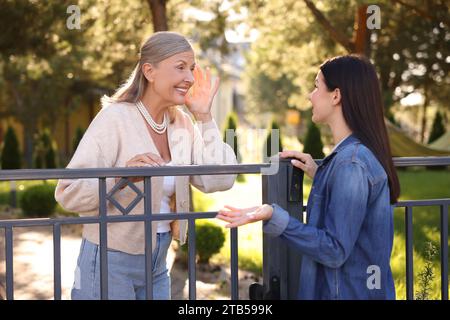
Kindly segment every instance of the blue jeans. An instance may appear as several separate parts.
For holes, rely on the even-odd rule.
[[[108,298],[115,300],[141,300],[145,299],[145,255],[133,255],[118,251],[112,250],[108,250]],[[100,299],[100,253],[99,246],[83,238],[75,272],[75,279],[71,294],[72,300],[93,300]],[[153,252],[152,257],[153,289],[153,299],[158,300],[170,300],[171,296],[170,288],[171,284],[166,260],[168,251],[172,238],[171,232],[157,233],[156,247]]]

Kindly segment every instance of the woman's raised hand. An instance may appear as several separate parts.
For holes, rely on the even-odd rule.
[[[237,208],[230,206],[226,205],[223,209],[221,209],[216,217],[217,218],[224,221],[229,222],[225,227],[232,228],[251,223],[263,220],[269,220],[272,216],[273,209],[271,205],[264,204],[264,205],[247,208]]]
[[[191,113],[195,116],[196,120],[206,122],[212,120],[211,113],[211,109],[213,100],[218,90],[219,84],[219,80],[218,76],[212,85],[211,73],[208,67],[205,72],[197,65],[193,71],[194,79],[194,83],[190,90],[186,96],[186,105]]]
[[[278,154],[282,158],[296,158],[291,161],[292,165],[304,171],[310,178],[314,178],[318,166],[311,156],[310,154],[298,152],[299,151],[283,151]]]

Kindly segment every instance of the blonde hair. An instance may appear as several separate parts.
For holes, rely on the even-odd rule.
[[[192,47],[188,40],[182,35],[178,33],[164,31],[162,32],[156,32],[148,38],[140,48],[139,56],[139,60],[131,75],[125,83],[121,85],[111,97],[105,96],[102,97],[102,107],[106,107],[108,104],[116,102],[123,102],[136,103],[142,96],[147,86],[148,82],[142,71],[142,64],[149,63],[155,66],[160,62],[176,54],[188,51],[193,51]],[[169,108],[169,114],[171,122],[173,122],[175,117],[177,107],[175,106]]]

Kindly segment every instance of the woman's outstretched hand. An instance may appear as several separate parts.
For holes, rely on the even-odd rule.
[[[186,105],[189,110],[194,116],[197,120],[205,122],[212,120],[211,113],[211,109],[213,100],[218,90],[219,84],[219,77],[212,84],[211,74],[208,68],[204,71],[198,66],[196,66],[193,72],[194,78],[194,83],[190,90],[186,96]]]
[[[313,159],[310,154],[298,152],[299,151],[283,151],[278,154],[282,158],[296,158],[291,161],[292,165],[304,171],[311,179],[314,178],[316,172],[318,167],[316,163]]]
[[[216,217],[217,218],[224,221],[229,222],[225,227],[232,228],[259,221],[269,220],[272,216],[273,210],[272,206],[265,204],[261,206],[252,207],[248,208],[237,208],[230,206],[226,205],[223,209],[221,209]]]

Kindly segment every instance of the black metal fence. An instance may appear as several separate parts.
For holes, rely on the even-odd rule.
[[[5,229],[6,299],[14,299],[13,252],[13,236],[14,228],[38,226],[53,226],[54,282],[54,300],[61,300],[61,225],[98,223],[100,236],[100,285],[101,299],[108,299],[107,227],[108,223],[139,221],[144,222],[145,238],[145,249],[146,299],[153,299],[151,262],[152,238],[152,221],[171,220],[176,219],[188,221],[188,259],[189,299],[196,299],[195,220],[214,218],[218,212],[192,212],[152,215],[151,206],[151,178],[157,176],[178,176],[234,174],[255,174],[268,169],[270,164],[245,164],[241,165],[206,166],[187,166],[148,168],[69,169],[35,170],[2,170],[0,176],[0,181],[25,180],[99,178],[99,215],[90,217],[74,217],[60,218],[0,220],[0,228]],[[296,299],[301,258],[298,252],[294,251],[279,239],[263,235],[263,284],[250,285],[250,299]],[[303,172],[291,166],[289,159],[279,161],[279,170],[274,175],[262,175],[262,183],[263,203],[278,203],[292,215],[300,219],[307,207],[303,205],[303,194],[302,190]],[[450,198],[445,199],[418,200],[399,202],[396,206],[405,208],[406,234],[406,261],[407,299],[413,299],[413,274],[412,209],[417,206],[441,206],[441,283],[442,299],[448,300],[448,209]],[[107,216],[107,200],[117,207],[113,195],[118,188],[127,184],[136,191],[137,196],[127,209],[119,208],[124,214],[120,216]],[[239,299],[238,280],[238,229],[230,229],[231,271],[231,300]],[[395,158],[394,162],[396,166],[450,166],[450,157],[428,157],[426,158]],[[144,199],[144,215],[127,215],[133,205]],[[130,182],[128,177],[144,177],[144,188],[143,193]],[[109,193],[106,189],[106,179],[112,177],[123,177]]]

